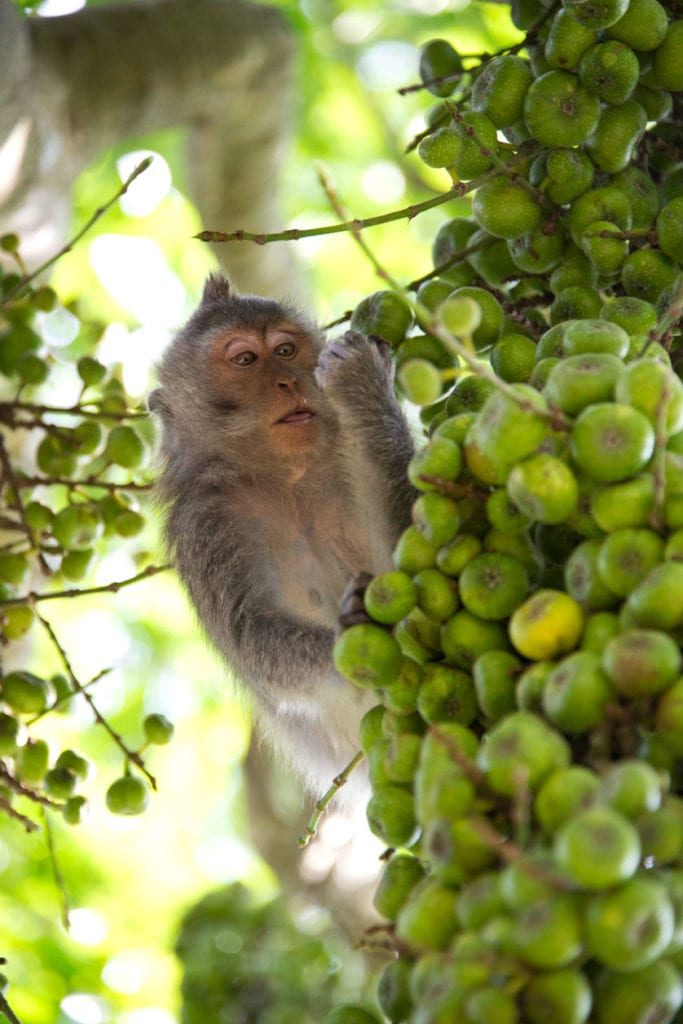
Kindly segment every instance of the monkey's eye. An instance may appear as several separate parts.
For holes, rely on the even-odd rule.
[[[297,347],[294,342],[289,341],[285,342],[282,342],[273,349],[275,355],[281,358],[290,359],[296,355]]]
[[[257,357],[254,352],[248,350],[244,350],[231,358],[230,361],[237,366],[248,366],[256,362]]]

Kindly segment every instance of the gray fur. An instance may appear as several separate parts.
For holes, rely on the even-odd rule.
[[[161,418],[159,497],[166,509],[166,539],[179,573],[208,637],[253,696],[260,724],[312,789],[322,791],[357,750],[359,720],[374,700],[335,673],[331,656],[339,604],[349,581],[360,571],[378,572],[391,568],[391,550],[401,530],[409,523],[413,492],[405,474],[414,446],[393,389],[393,363],[387,347],[350,331],[324,348],[322,332],[297,311],[255,296],[235,296],[225,278],[211,277],[199,307],[168,349],[159,368],[160,387],[150,396],[150,406]],[[302,476],[293,481],[260,442],[263,414],[245,406],[240,394],[219,389],[209,364],[209,353],[219,335],[231,329],[265,331],[285,322],[299,326],[311,356],[310,365],[290,370],[318,413],[320,440]]]

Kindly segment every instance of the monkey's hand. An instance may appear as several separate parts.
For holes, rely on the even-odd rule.
[[[321,388],[333,402],[346,406],[369,409],[378,398],[394,398],[393,391],[394,366],[390,346],[382,339],[376,336],[366,336],[354,331],[347,331],[343,336],[330,342],[322,351],[316,371],[316,380]]]

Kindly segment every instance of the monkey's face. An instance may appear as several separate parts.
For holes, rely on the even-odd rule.
[[[231,329],[218,333],[210,350],[210,377],[209,396],[214,408],[230,413],[230,418],[239,420],[250,440],[258,445],[262,454],[269,454],[280,460],[300,459],[314,452],[319,444],[321,432],[329,422],[329,411],[314,376],[319,350],[308,332],[295,322],[285,320],[279,323]]]

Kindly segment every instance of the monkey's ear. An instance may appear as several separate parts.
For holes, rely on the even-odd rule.
[[[226,275],[220,274],[211,274],[206,281],[202,295],[201,304],[212,304],[231,297],[237,294]]]
[[[169,409],[164,401],[162,388],[155,388],[149,395],[147,401],[147,405],[150,412],[160,415],[162,419],[170,418],[171,414]]]

